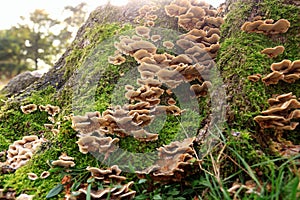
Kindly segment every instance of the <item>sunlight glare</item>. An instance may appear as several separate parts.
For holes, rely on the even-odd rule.
[[[127,4],[128,2],[128,0],[110,0],[110,2],[112,5],[119,6],[123,6]]]

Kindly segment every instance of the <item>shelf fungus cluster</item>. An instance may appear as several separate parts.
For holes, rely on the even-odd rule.
[[[105,154],[105,159],[113,152],[117,150],[118,148],[117,144],[119,141],[119,139],[117,138],[112,139],[111,137],[107,137],[91,136],[83,136],[85,137],[81,137],[77,142],[79,149],[81,153],[86,154],[90,152],[92,153],[96,153]]]
[[[181,142],[177,141],[173,142],[158,149],[158,155],[159,157],[156,163],[152,166],[142,171],[138,171],[137,173],[141,178],[146,176],[149,173],[153,180],[158,181],[166,182],[171,181],[181,181],[182,178],[188,175],[192,172],[195,172],[194,167],[198,166],[202,162],[195,157],[195,152],[193,148],[193,144],[196,138],[187,138]]]
[[[158,17],[155,13],[159,8],[157,6],[153,5],[144,5],[144,6],[140,8],[138,12],[140,14],[135,18],[135,22],[138,23],[140,23],[142,21],[144,22],[144,26],[148,26],[151,27],[155,26],[155,19],[156,21]]]
[[[288,83],[293,83],[298,80],[300,79],[300,60],[293,61],[293,62],[289,60],[284,60],[281,62],[277,63],[273,63],[271,66],[272,73],[268,74],[266,77],[262,78],[262,81],[267,85],[276,84],[281,80]]]
[[[60,126],[60,122],[55,122],[55,116],[60,113],[60,108],[59,106],[55,106],[48,104],[46,106],[42,105],[30,104],[22,106],[21,105],[21,109],[24,114],[29,114],[39,109],[42,112],[47,112],[49,116],[48,119],[51,123],[44,124],[44,127],[49,130],[55,135],[57,135],[59,132]],[[57,128],[56,126],[57,124]]]
[[[281,19],[277,21],[276,20],[275,24],[273,19],[267,19],[265,20],[259,19],[252,22],[245,22],[240,29],[246,32],[252,33],[252,32],[265,34],[266,35],[272,35],[276,34],[285,33],[287,32],[290,26],[290,22],[289,21],[285,19]]]
[[[133,199],[137,191],[133,191],[131,188],[134,183],[133,181],[123,184],[124,181],[126,181],[126,177],[120,175],[122,171],[121,171],[117,165],[114,165],[107,169],[102,169],[94,167],[87,167],[87,169],[91,174],[91,178],[95,180],[93,183],[95,183],[95,188],[93,185],[90,191],[89,192],[87,187],[88,186],[84,186],[78,190],[80,200],[81,199],[82,199],[87,195],[88,191],[92,199]],[[96,182],[98,182],[103,186],[101,187],[96,186]]]
[[[178,19],[178,24],[183,28],[188,31],[193,29],[195,28],[200,29],[204,27],[204,26],[208,24],[216,27],[220,27],[220,25],[224,22],[223,18],[219,17],[216,17],[218,13],[216,9],[211,9],[210,5],[204,2],[184,0],[174,0],[171,4],[166,6],[165,10],[168,16],[173,17],[177,17]]]
[[[200,62],[204,64],[209,65],[210,60],[215,58],[220,47],[218,42],[220,38],[220,27],[224,22],[223,18],[217,16],[218,10],[212,9],[210,5],[203,2],[192,1],[182,0],[175,0],[169,5],[165,6],[165,10],[168,16],[178,18],[178,25],[184,29],[189,32],[180,36],[176,43],[184,52],[186,54],[196,63]]]
[[[35,152],[42,143],[46,140],[42,138],[38,138],[38,136],[33,135],[31,136],[26,136],[22,138],[22,140],[15,141],[14,143],[10,145],[8,150],[7,153],[7,159],[5,163],[8,166],[14,169],[17,169],[25,165],[32,157]]]
[[[118,141],[117,139],[111,140],[113,139],[104,135],[117,135],[121,137],[131,136],[141,141],[150,141],[157,140],[158,136],[157,134],[150,133],[146,131],[143,127],[150,124],[154,117],[147,108],[151,106],[148,102],[144,102],[133,105],[126,105],[122,107],[118,106],[105,111],[101,115],[97,116],[91,116],[91,113],[88,113],[84,116],[75,116],[72,118],[73,124],[73,128],[81,134],[78,143],[80,147],[82,152],[84,152],[90,148],[93,149],[92,147],[96,147],[108,149],[116,149],[115,145]],[[98,134],[95,136],[91,136],[96,133]],[[112,146],[114,148],[108,148]],[[103,151],[100,148],[99,151]]]
[[[96,112],[91,112],[87,113],[83,116],[72,116],[72,125],[73,129],[79,132],[79,139],[77,143],[81,152],[85,154],[89,152],[105,154],[105,158],[118,149],[117,144],[121,138],[130,136],[140,141],[147,142],[158,140],[159,135],[156,133],[151,133],[147,131],[147,127],[153,122],[156,116],[163,114],[178,116],[183,114],[185,110],[177,106],[177,102],[172,98],[173,92],[178,86],[185,83],[189,84],[189,94],[193,97],[202,97],[207,96],[212,84],[207,78],[213,65],[213,60],[216,56],[219,48],[220,29],[223,19],[216,16],[218,12],[206,4],[202,2],[180,0],[176,0],[164,8],[169,16],[177,16],[179,25],[185,29],[187,33],[180,35],[178,41],[172,41],[159,35],[151,35],[152,27],[141,26],[137,26],[135,30],[135,35],[130,36],[126,35],[120,36],[118,41],[114,43],[118,56],[126,56],[134,58],[137,63],[137,68],[140,76],[136,80],[137,86],[125,85],[125,96],[129,103],[124,105],[111,106],[102,113]],[[189,172],[192,166],[201,162],[196,159],[192,147],[194,140],[190,138],[182,142],[175,142],[159,149],[159,153],[160,159],[155,167],[143,172],[152,174],[153,176],[168,180],[179,180]],[[154,43],[161,40],[162,46],[166,48],[170,51],[180,49],[180,53],[173,55],[165,52],[161,52],[161,48]],[[147,5],[140,10],[140,15],[148,16]],[[168,105],[161,105],[161,100],[166,98]],[[115,59],[109,57],[110,62],[114,63]],[[119,138],[109,137],[113,135]],[[165,165],[162,162],[168,161]]]
[[[268,128],[272,128],[279,132],[285,130],[294,130],[299,124],[300,123],[295,121],[299,121],[300,117],[300,103],[297,99],[296,96],[291,93],[286,93],[288,94],[283,94],[276,97],[277,98],[272,98],[268,100],[268,105],[269,103],[270,107],[268,110],[262,112],[263,115],[256,116],[254,119],[260,126],[260,127],[264,129]]]

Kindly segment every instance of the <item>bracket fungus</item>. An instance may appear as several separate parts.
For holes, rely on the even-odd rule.
[[[296,96],[292,95],[292,93],[288,93],[286,94],[280,95],[275,98],[272,98],[268,100],[268,102],[271,107],[267,110],[262,112],[263,115],[256,116],[254,119],[260,126],[260,127],[264,129],[267,128],[273,128],[277,131],[288,130],[293,130],[298,126],[299,122],[295,122],[294,120],[299,120],[300,118],[300,103],[297,99]]]
[[[199,165],[201,161],[196,158],[195,153],[193,149],[193,144],[196,138],[187,138],[181,142],[177,141],[164,146],[158,149],[158,154],[159,158],[156,163],[152,166],[142,171],[138,171],[137,173],[140,178],[145,177],[146,174],[150,174],[151,177],[156,181],[168,182],[169,181],[181,181],[182,178],[190,174],[194,170],[191,170],[194,166]]]
[[[135,22],[138,23],[140,23],[141,20],[144,20],[145,23],[143,24],[146,26],[154,26],[155,24],[154,20],[155,21],[158,17],[154,12],[156,12],[159,8],[157,6],[151,5],[144,5],[144,6],[140,8],[138,12],[140,14],[135,18]]]
[[[69,161],[73,161],[74,159],[74,158],[69,156],[65,153],[62,153],[60,157],[59,155],[59,160]]]
[[[162,39],[160,35],[152,35],[151,37],[151,41],[156,42]]]
[[[211,8],[208,4],[201,2],[197,1],[179,0],[173,0],[170,4],[165,6],[165,11],[168,16],[178,18],[178,25],[189,32],[180,36],[176,43],[180,47],[185,51],[192,51],[195,53],[189,55],[195,62],[199,62],[207,60],[216,58],[217,52],[220,47],[215,45],[214,48],[209,48],[203,49],[206,47],[210,47],[214,44],[218,44],[220,33],[220,27],[224,22],[223,18],[217,16],[217,10]],[[205,50],[199,54],[194,51],[190,49],[195,47]],[[204,51],[208,52],[209,56],[204,59],[200,59],[199,56],[202,55]],[[196,50],[199,52],[201,50]]]
[[[169,49],[179,46],[185,52],[177,55],[173,55],[166,53],[157,54],[157,47],[151,41],[155,42],[162,39],[160,35],[152,35],[150,40],[144,40],[143,36],[149,39],[151,29],[144,26],[139,26],[135,28],[137,36],[123,36],[119,37],[119,41],[114,43],[116,49],[118,54],[130,56],[137,61],[140,76],[137,80],[138,88],[127,84],[125,87],[126,93],[124,94],[125,98],[129,100],[129,104],[124,105],[111,106],[101,114],[98,112],[88,113],[84,116],[76,116],[72,117],[72,127],[80,133],[78,142],[79,148],[82,153],[92,152],[105,153],[105,158],[107,158],[111,152],[115,151],[120,138],[129,136],[137,140],[146,142],[158,140],[159,135],[156,133],[150,133],[144,128],[153,122],[156,115],[163,113],[176,116],[180,115],[185,111],[176,106],[176,101],[172,100],[168,100],[169,106],[163,105],[159,105],[164,96],[166,90],[170,94],[173,92],[170,90],[175,88],[183,82],[198,84],[203,88],[201,92],[197,90],[197,95],[202,96],[206,94],[211,83],[207,81],[200,74],[207,73],[211,66],[211,58],[215,58],[220,45],[218,44],[220,32],[219,27],[223,20],[220,18],[216,17],[216,11],[203,2],[179,0],[174,0],[170,5],[165,7],[167,14],[178,17],[179,19],[178,23],[182,22],[192,26],[189,33],[182,35],[178,41],[165,41],[161,44]],[[156,18],[149,10],[152,6],[146,5],[138,11],[140,15],[138,20],[142,20],[141,16],[147,17],[152,20]],[[203,23],[201,28],[195,27],[200,19]],[[200,61],[206,65],[194,64]],[[112,139],[109,135],[117,136],[118,138]],[[182,7],[185,11],[177,11]],[[193,49],[194,45],[200,49]],[[170,87],[165,90],[165,86]],[[209,55],[204,56],[205,52]]]
[[[109,56],[108,58],[108,62],[111,64],[116,65],[120,65],[124,63],[125,61],[126,63],[126,58],[119,54],[115,56]]]
[[[105,154],[105,158],[107,158],[110,154],[118,149],[118,146],[116,145],[119,141],[119,139],[117,138],[112,139],[111,137],[105,137],[87,136],[83,136],[75,143],[77,143],[79,147],[79,151],[84,154],[86,154],[89,152]]]
[[[26,136],[22,138],[22,140],[15,141],[14,143],[10,145],[8,150],[7,151],[7,159],[5,163],[10,167],[13,169],[17,169],[25,165],[32,157],[35,152],[42,143],[46,141],[44,138],[39,139],[38,136],[33,135],[31,136]]]
[[[28,179],[33,180],[33,181],[38,179],[39,177],[34,173],[28,173],[27,176],[28,174]]]
[[[73,116],[72,119],[72,128],[82,134],[86,134],[91,133],[96,130],[100,129],[99,119],[101,116],[101,114],[100,113],[96,111],[97,112],[89,112],[84,115],[86,116]]]
[[[21,105],[21,109],[24,114],[29,114],[37,110],[37,105],[35,104],[28,104],[30,105],[22,106]]]
[[[202,84],[202,85],[197,84],[191,85],[190,90],[194,93],[196,97],[202,97],[207,95],[208,93],[209,88],[213,87],[212,86],[211,82],[207,81],[204,81]]]
[[[52,161],[51,164],[55,166],[59,166],[67,168],[72,167],[76,166],[75,165],[74,160],[73,162],[74,158],[70,157],[65,154],[62,154],[59,158],[59,160]]]
[[[120,175],[122,171],[121,171],[117,165],[114,165],[107,169],[102,169],[94,167],[87,167],[87,172],[88,170],[91,174],[91,178],[95,178],[95,182],[100,182],[98,183],[102,185],[102,187],[92,187],[89,193],[92,198],[95,199],[133,199],[135,195],[136,191],[133,191],[131,188],[134,183],[133,181],[123,184],[121,183],[125,181],[126,181],[126,177]],[[86,185],[83,185],[78,191],[80,195],[80,197],[84,198],[87,194],[88,193],[88,189]]]
[[[275,84],[276,84],[281,80],[288,83],[293,83],[298,80],[300,79],[300,60],[297,60],[292,62],[289,60],[284,60],[278,63],[273,63],[271,66],[271,70],[274,71],[266,76],[267,77],[262,78],[262,80],[266,85]]]
[[[275,71],[271,73],[266,76],[267,77],[262,78],[262,82],[266,84],[267,85],[276,84],[280,81],[278,80],[282,80],[284,76],[282,73]]]
[[[157,48],[150,42],[144,40],[140,40],[138,41],[131,38],[123,37],[122,39],[121,37],[119,42],[115,42],[115,44],[114,44],[117,49],[117,50],[126,55],[132,55],[139,50],[142,49],[146,50],[149,53],[156,53]]]
[[[54,116],[58,114],[60,111],[60,107],[59,106],[55,106],[48,104],[46,106],[46,110],[50,116]]]
[[[163,44],[163,46],[167,48],[168,49],[172,49],[174,47],[174,43],[173,43],[170,41],[164,41]]]
[[[154,101],[157,103],[155,96],[159,95],[163,91],[159,88],[153,88],[150,90],[145,90],[140,93],[136,93],[134,97],[132,92],[126,97],[130,98],[134,98],[138,99],[145,100],[144,103],[138,103],[136,106],[134,105],[129,106],[125,105],[124,108],[118,106],[109,110],[103,111],[102,116],[98,116],[94,121],[97,121],[97,125],[93,126],[89,123],[85,123],[86,117],[83,118],[83,122],[77,119],[82,118],[81,116],[77,116],[73,121],[73,128],[81,133],[82,141],[84,138],[84,136],[89,136],[90,140],[93,137],[89,135],[96,131],[102,135],[108,134],[113,135],[117,135],[121,137],[132,136],[137,139],[142,141],[157,140],[157,134],[152,134],[144,131],[145,134],[141,134],[138,130],[144,129],[142,127],[149,124],[153,120],[153,116],[149,115],[149,110],[145,107],[152,106]],[[136,108],[142,105],[146,108],[139,110],[127,110]],[[94,141],[94,146],[96,145],[95,142],[102,143],[96,137],[92,139],[96,141]],[[80,124],[84,123],[82,128],[84,129],[80,129]],[[127,87],[127,89],[132,89],[132,87]],[[87,138],[84,139],[88,140]]]
[[[42,105],[39,106],[39,110],[42,111],[46,112],[51,116],[53,117],[59,113],[60,113],[60,108],[59,106],[55,106],[48,104],[46,106]]]
[[[257,82],[261,79],[262,75],[260,74],[253,74],[255,75],[251,75],[247,77],[248,79],[249,80],[253,82]]]
[[[150,38],[150,29],[147,27],[143,26],[139,26],[135,28],[136,34],[143,37],[148,38]]]
[[[51,175],[49,171],[43,171],[40,176],[41,179],[46,179],[47,178]]]
[[[289,21],[285,19],[281,19],[273,23],[275,21],[271,20],[273,19],[261,20],[262,19],[251,22],[245,22],[240,29],[246,32],[250,32],[261,33],[267,35],[271,35],[275,34],[286,33],[288,30],[290,26],[290,22]]]
[[[273,48],[267,48],[261,51],[262,54],[266,54],[269,58],[275,58],[279,55],[283,53],[285,49],[284,46],[277,46]]]

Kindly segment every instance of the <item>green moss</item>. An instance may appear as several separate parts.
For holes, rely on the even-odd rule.
[[[225,39],[221,44],[220,53],[218,57],[218,63],[225,83],[228,87],[228,101],[231,107],[231,111],[229,114],[229,123],[235,128],[247,129],[255,132],[257,126],[253,119],[257,115],[263,110],[268,109],[267,99],[272,97],[273,94],[281,94],[291,92],[299,97],[299,81],[292,84],[288,84],[280,81],[279,84],[275,85],[266,86],[260,81],[256,83],[247,80],[247,76],[254,74],[259,73],[265,76],[271,72],[270,67],[272,63],[281,61],[284,59],[289,59],[293,61],[300,58],[298,49],[299,41],[299,37],[294,37],[299,31],[300,18],[298,14],[300,9],[295,6],[288,5],[275,1],[265,1],[257,6],[259,6],[264,9],[257,12],[266,18],[271,18],[275,20],[282,18],[288,19],[291,23],[291,27],[287,33],[273,36],[266,36],[262,34],[250,33],[245,33],[237,29],[242,25],[243,20],[233,20],[244,16],[244,21],[250,11],[247,4],[240,9],[236,9],[236,12],[231,12],[227,18],[225,23],[222,28],[222,32],[228,33],[228,27],[235,27],[234,33]],[[275,59],[268,58],[259,52],[265,48],[278,46],[276,45],[282,45],[286,47],[286,52]],[[232,26],[231,20],[241,23],[239,26]]]
[[[86,166],[99,166],[98,162],[93,156],[89,154],[85,155],[79,152],[76,142],[78,140],[76,136],[77,133],[71,129],[71,122],[67,121],[62,123],[60,133],[56,136],[50,133],[44,133],[45,137],[48,141],[42,145],[35,155],[25,166],[18,169],[15,173],[7,175],[0,175],[1,185],[7,188],[11,188],[16,189],[17,193],[25,192],[29,194],[34,194],[36,198],[34,199],[44,199],[49,191],[60,182],[65,175],[72,175],[73,180],[80,178],[85,172]],[[52,160],[57,160],[62,153],[66,153],[70,156],[74,157],[76,165],[73,169],[67,172],[63,168],[51,166],[50,164]],[[27,176],[27,174],[32,172],[38,175],[45,171],[51,171],[51,176],[44,180],[30,181]],[[40,131],[43,129],[41,127]]]
[[[86,28],[86,31],[81,40],[77,41],[74,42],[72,51],[70,55],[66,57],[66,62],[65,66],[66,70],[65,73],[65,77],[70,77],[74,70],[80,68],[85,61],[89,56],[91,52],[95,50],[100,43],[112,37],[117,34],[120,34],[125,31],[132,29],[132,26],[129,24],[122,25],[117,23],[113,23],[109,24],[104,24],[98,25],[88,28]]]
[[[43,105],[50,104],[54,105],[54,101],[50,100],[53,93],[53,88],[47,88],[45,90],[33,93],[33,95],[22,103],[18,102],[8,102],[1,108],[0,117],[1,122],[0,125],[1,140],[2,140],[0,147],[0,151],[7,149],[9,145],[14,141],[21,138],[26,135],[41,135],[45,129],[44,126],[45,123],[49,123],[47,116],[47,113],[43,112],[37,111],[31,114],[25,114],[21,111],[20,106],[25,105],[32,103],[38,105]]]

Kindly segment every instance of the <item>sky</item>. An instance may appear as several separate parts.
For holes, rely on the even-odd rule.
[[[98,6],[105,4],[109,0],[50,0],[1,0],[2,2],[0,8],[0,29],[7,29],[21,21],[20,16],[28,17],[27,16],[36,9],[45,9],[49,13],[52,18],[59,19],[63,16],[63,12],[64,7],[68,5],[75,6],[82,2],[88,3],[88,12],[90,12]],[[207,0],[205,1],[216,7],[221,3],[226,0]],[[129,0],[111,0],[111,3],[116,5],[125,4]]]

